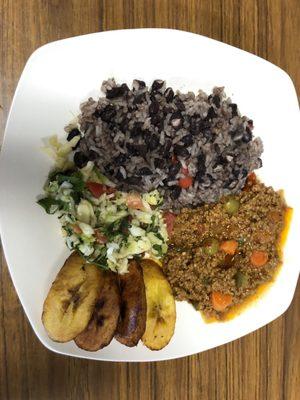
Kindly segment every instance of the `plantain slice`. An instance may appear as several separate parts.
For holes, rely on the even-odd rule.
[[[136,346],[145,331],[146,321],[146,305],[145,288],[141,266],[134,260],[131,260],[128,268],[128,272],[119,276],[119,283],[121,295],[121,308],[119,321],[115,335],[115,338],[121,343],[130,347]]]
[[[146,259],[141,261],[141,265],[143,270],[143,274],[146,291],[147,311],[146,329],[142,339],[143,343],[151,350],[160,350],[168,344],[174,334],[176,318],[176,307],[175,302],[170,285],[158,264],[151,260]]]
[[[63,265],[51,287],[43,306],[42,321],[49,336],[52,340],[60,342],[66,342],[73,339],[84,330],[89,322],[102,285],[101,276],[101,271],[95,265],[89,264],[85,264],[85,260],[77,253],[72,253]]]
[[[90,321],[86,329],[75,338],[76,345],[81,348],[88,351],[96,351],[108,345],[111,341],[114,335],[118,322],[120,311],[120,296],[117,278],[117,273],[103,271],[103,285],[98,298]]]

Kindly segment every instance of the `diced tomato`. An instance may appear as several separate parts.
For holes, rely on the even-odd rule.
[[[126,202],[128,208],[135,209],[144,210],[144,207],[141,196],[137,193],[131,193],[127,195]]]
[[[163,218],[166,225],[167,231],[167,232],[169,236],[170,237],[173,231],[175,219],[176,219],[176,215],[174,215],[171,211],[170,213],[169,211],[164,213]]]
[[[73,224],[72,226],[73,232],[77,234],[81,234],[82,232],[81,228],[76,224]]]
[[[182,174],[186,175],[186,177],[189,173],[189,171],[187,167],[186,168],[182,168],[181,170]]]
[[[184,189],[186,189],[190,187],[191,185],[192,187],[193,182],[193,178],[191,176],[187,176],[184,178],[179,179],[179,186]]]
[[[107,243],[107,239],[105,235],[102,234],[99,230],[95,230],[95,233],[96,239],[99,244],[103,244]]]
[[[99,198],[103,193],[106,193],[106,186],[95,182],[89,181],[85,183],[88,189],[92,194],[95,198]]]

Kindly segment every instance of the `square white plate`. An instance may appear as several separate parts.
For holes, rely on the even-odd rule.
[[[100,360],[121,361],[150,361],[177,358],[206,350],[233,340],[259,328],[281,315],[290,305],[296,286],[299,270],[300,217],[299,212],[300,189],[298,171],[299,150],[300,146],[298,101],[292,81],[284,71],[262,59],[238,49],[205,37],[181,31],[157,29],[142,29],[105,32],[76,37],[48,44],[35,51],[28,61],[18,84],[8,119],[0,163],[0,221],[3,246],[11,275],[23,307],[36,334],[44,345],[51,350],[63,354]],[[225,86],[226,91],[239,106],[241,112],[254,119],[256,136],[262,136],[265,147],[263,158],[264,166],[259,175],[264,181],[277,189],[284,188],[287,202],[295,209],[285,253],[285,262],[276,281],[265,295],[234,320],[223,323],[205,324],[200,315],[186,302],[177,303],[177,319],[175,335],[169,345],[161,351],[152,352],[140,343],[136,348],[127,348],[114,340],[106,349],[93,353],[86,352],[76,347],[73,343],[61,344],[53,342],[48,338],[41,322],[42,305],[51,283],[68,254],[61,236],[57,219],[49,216],[36,204],[36,196],[41,193],[51,163],[40,150],[42,139],[55,133],[63,136],[63,127],[79,112],[79,104],[90,95],[98,96],[102,80],[113,76],[119,81],[131,82],[134,78],[144,79],[149,83],[156,78],[167,79],[167,84],[179,89],[196,91],[200,88],[209,91],[214,85]]]

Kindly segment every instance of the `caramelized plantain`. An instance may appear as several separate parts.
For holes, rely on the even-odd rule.
[[[98,298],[90,321],[86,329],[75,338],[76,345],[81,348],[88,351],[96,351],[108,345],[111,341],[114,335],[118,322],[120,311],[120,295],[116,273],[103,271],[102,274],[103,285]]]
[[[119,281],[121,297],[121,308],[119,321],[115,335],[115,338],[121,343],[130,347],[136,346],[145,331],[146,323],[146,313],[147,309],[146,304],[145,287],[143,277],[142,270],[138,263],[135,260],[131,260],[128,268],[128,272],[119,276]]]

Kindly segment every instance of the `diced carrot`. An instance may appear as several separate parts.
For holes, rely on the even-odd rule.
[[[81,228],[76,224],[73,224],[72,226],[73,232],[77,234],[81,234],[82,232]]]
[[[166,225],[167,231],[170,237],[173,231],[174,226],[174,222],[176,217],[173,213],[168,211],[164,213],[163,218]]]
[[[137,193],[131,193],[127,195],[126,202],[128,208],[135,209],[144,210],[144,207],[141,196]]]
[[[227,294],[217,291],[213,291],[211,295],[211,300],[213,308],[217,311],[224,311],[232,302],[233,298],[231,294]]]
[[[234,240],[226,240],[228,241],[223,241],[220,245],[220,249],[224,251],[225,253],[230,255],[234,255],[238,247],[238,242]]]
[[[264,266],[267,262],[269,257],[267,252],[259,250],[254,250],[251,255],[250,260],[252,265],[256,267],[260,267]]]
[[[191,185],[192,187],[193,182],[193,178],[191,176],[187,176],[184,178],[179,179],[179,186],[184,189],[186,189],[190,187]]]

